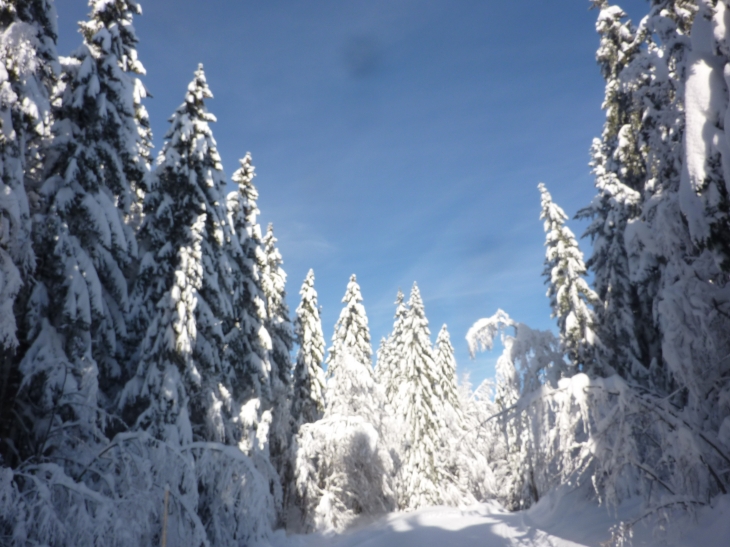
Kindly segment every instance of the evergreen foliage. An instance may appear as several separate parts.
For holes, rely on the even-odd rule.
[[[408,303],[408,310],[404,319],[403,332],[402,360],[399,365],[402,382],[393,401],[396,419],[402,420],[405,436],[402,454],[403,465],[399,473],[399,506],[404,509],[414,509],[428,505],[436,505],[442,502],[441,493],[439,486],[445,479],[439,466],[437,454],[441,444],[441,436],[445,426],[443,422],[443,396],[433,356],[428,323],[418,288],[414,282]]]
[[[285,293],[286,274],[282,268],[283,260],[276,246],[277,241],[273,232],[273,225],[269,224],[262,243],[264,248],[265,264],[263,271],[264,282],[263,289],[266,299],[267,318],[266,327],[271,338],[272,348],[271,354],[272,364],[272,382],[276,391],[284,398],[288,397],[291,381],[291,359],[290,355],[293,345],[293,334]]]
[[[17,420],[12,414],[20,378],[16,352],[23,341],[25,327],[23,319],[24,298],[30,289],[36,261],[32,238],[32,213],[33,198],[38,189],[41,167],[37,150],[47,145],[50,128],[50,91],[53,87],[58,69],[55,47],[55,10],[50,2],[38,0],[33,2],[4,2],[0,7],[0,137],[0,439],[0,453],[13,459],[8,440],[17,435]]]
[[[270,360],[271,338],[266,328],[267,314],[266,299],[263,289],[265,270],[261,267],[265,262],[260,226],[257,219],[259,212],[257,205],[258,193],[252,181],[255,175],[250,153],[240,160],[240,168],[233,174],[232,181],[238,185],[238,190],[227,195],[229,221],[233,230],[229,244],[234,265],[233,282],[233,329],[228,336],[228,356],[236,378],[235,387],[236,396],[244,402],[254,397],[266,401],[268,406],[272,400],[271,385],[271,364]]]
[[[346,291],[342,301],[345,305],[342,310],[336,324],[327,361],[327,378],[336,375],[339,354],[345,351],[364,366],[371,370],[372,351],[370,334],[366,315],[359,286],[356,280],[355,273],[350,278]]]
[[[295,331],[299,348],[293,374],[294,382],[292,400],[292,414],[298,426],[302,424],[314,422],[322,417],[325,406],[325,380],[323,368],[325,345],[317,301],[317,293],[314,287],[314,272],[310,269],[300,289],[301,301],[296,311]]]
[[[398,391],[398,387],[402,378],[402,370],[400,363],[402,359],[404,336],[404,325],[408,309],[402,292],[399,289],[396,298],[396,308],[395,319],[392,331],[387,340],[382,341],[378,353],[376,373],[379,382],[384,388],[388,401],[392,404]]]
[[[651,334],[654,327],[646,305],[642,306],[637,287],[631,282],[628,253],[625,243],[625,233],[628,223],[638,216],[644,166],[637,136],[640,114],[634,106],[630,94],[622,85],[620,76],[625,67],[639,53],[635,28],[628,22],[624,11],[603,1],[594,3],[600,10],[596,26],[601,41],[596,57],[606,82],[603,108],[606,112],[606,120],[601,139],[594,139],[591,152],[597,194],[589,206],[578,212],[578,218],[593,218],[585,234],[591,237],[594,251],[585,264],[594,274],[593,285],[601,304],[595,307],[597,332],[602,344],[596,356],[605,371],[613,370],[625,376],[640,377],[645,373],[645,363],[649,347],[644,343],[643,355],[636,323]]]
[[[287,500],[293,477],[291,447],[291,440],[294,428],[294,420],[291,414],[291,400],[292,384],[291,379],[292,367],[290,354],[293,346],[293,334],[285,292],[286,274],[282,267],[283,260],[276,246],[277,241],[273,232],[273,225],[269,224],[262,242],[265,260],[263,267],[263,291],[266,301],[267,318],[265,326],[271,340],[270,362],[271,366],[271,399],[268,403],[272,414],[272,422],[270,432],[270,451],[272,462],[284,487],[283,495]],[[281,513],[282,523],[286,517]]]
[[[144,409],[135,419],[137,426],[164,440],[184,443],[194,439],[233,442],[240,436],[233,421],[236,411],[232,385],[235,375],[221,350],[232,316],[230,293],[231,265],[224,245],[231,237],[223,196],[225,180],[215,142],[208,124],[216,119],[206,111],[205,99],[212,97],[200,65],[182,105],[175,111],[145,204],[146,217],[139,233],[144,254],[136,281],[134,318],[144,336],[134,357],[138,364],[136,374],[126,385],[121,405],[134,413],[138,405]]]
[[[434,348],[434,356],[435,368],[437,373],[439,392],[442,394],[441,399],[445,409],[445,417],[449,422],[450,430],[460,427],[462,418],[457,386],[456,361],[454,355],[454,349],[451,343],[450,336],[446,324],[444,324],[438,334]]]
[[[262,237],[251,155],[242,158],[229,196],[205,101],[212,97],[201,65],[174,115],[154,172],[149,174],[151,138],[132,17],[142,12],[136,0],[89,0],[90,19],[80,24],[83,43],[68,59],[56,59],[55,11],[50,0],[0,1],[0,491],[0,541],[20,545],[149,545],[161,542],[161,521],[168,520],[168,543],[199,546],[264,544],[276,526],[293,531],[342,530],[359,517],[438,504],[456,505],[495,499],[511,509],[525,508],[566,484],[577,484],[611,507],[638,495],[644,501],[635,519],[613,530],[617,544],[629,538],[631,525],[650,515],[663,527],[675,515],[730,491],[730,242],[730,140],[727,136],[730,52],[728,0],[651,0],[648,13],[636,26],[609,0],[594,0],[600,44],[596,58],[606,82],[603,132],[590,149],[597,196],[577,216],[589,219],[593,252],[586,264],[561,210],[540,184],[547,249],[544,274],[560,337],[519,324],[502,311],[476,322],[467,335],[471,353],[492,347],[499,336],[505,349],[496,364],[496,383],[457,385],[454,350],[445,324],[433,347],[421,295],[415,283],[407,304],[399,290],[393,329],[378,351],[377,369],[373,370],[368,321],[355,275],[350,277],[323,374],[324,342],[312,269],[305,278],[293,328],[285,295],[286,275],[271,225]],[[584,280],[586,266],[594,273],[595,293]],[[290,362],[294,340],[299,347],[295,366]]]
[[[542,182],[538,187],[541,193],[541,218],[544,222],[544,228],[546,235],[546,251],[545,268],[543,274],[548,285],[547,295],[550,299],[553,315],[557,320],[561,335],[561,342],[571,362],[582,370],[590,370],[595,366],[594,347],[600,343],[596,338],[594,332],[595,319],[589,305],[598,305],[598,299],[585,280],[586,269],[582,254],[572,233],[565,225],[567,217],[561,208],[555,204]]]

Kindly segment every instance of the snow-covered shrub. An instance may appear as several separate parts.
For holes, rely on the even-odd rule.
[[[296,439],[296,486],[305,514],[304,529],[309,530],[331,530],[342,531],[359,515],[375,515],[392,511],[395,507],[390,481],[392,462],[381,438],[374,426],[360,417],[336,415],[310,424],[303,424]]]
[[[169,487],[167,533],[170,546],[179,541],[196,547],[209,545],[204,526],[196,511],[198,493],[193,459],[178,450],[143,433],[119,435],[87,463],[85,467],[73,477],[62,467],[54,463],[24,464],[16,469],[1,469],[0,474],[0,532],[15,545],[52,545],[56,546],[109,545],[124,547],[158,544],[162,529],[165,485]]]
[[[370,365],[361,363],[342,349],[335,359],[336,375],[328,381],[327,403],[324,418],[316,422],[302,425],[294,442],[296,491],[302,520],[301,526],[306,530],[343,530],[357,515],[373,515],[393,510],[395,506],[391,480],[395,472],[392,453],[393,429],[383,414],[385,399],[382,389],[374,380]]]
[[[253,461],[237,448],[216,443],[201,443],[186,446],[185,451],[194,455],[198,493],[197,513],[205,526],[208,540],[211,545],[223,547],[254,544],[267,539],[276,522],[276,506],[267,480],[256,468]]]
[[[458,492],[444,491],[444,499],[447,504],[456,505],[467,502],[469,497],[477,501],[484,501],[498,497],[497,486],[498,482],[490,463],[501,458],[503,445],[496,420],[491,419],[498,411],[494,399],[493,380],[484,380],[473,392],[467,376],[463,378],[458,387],[458,394],[462,416],[462,430],[453,434],[448,440],[447,449],[451,455],[451,459],[455,464],[455,471],[460,489]]]
[[[709,429],[688,407],[680,408],[669,398],[659,396],[616,375],[606,378],[591,378],[581,373],[530,389],[530,384],[520,381],[532,363],[521,354],[519,369],[504,366],[512,361],[502,356],[498,365],[498,383],[506,377],[514,382],[512,390],[502,387],[502,391],[511,395],[511,404],[505,406],[497,396],[498,412],[479,423],[490,434],[489,422],[499,422],[505,451],[491,455],[503,502],[514,508],[529,505],[560,484],[591,483],[600,502],[615,506],[629,497],[640,496],[644,503],[633,523],[647,516],[708,503],[713,496],[728,490],[727,470],[730,463],[730,449],[725,438]],[[507,317],[496,317],[478,322],[469,333],[470,346],[476,348],[479,343],[489,348],[497,331],[496,318],[508,325]],[[517,348],[505,336],[505,353]],[[629,523],[618,531],[625,534],[630,527]]]
[[[216,443],[196,443],[180,448],[158,440],[145,433],[120,433],[73,476],[57,463],[22,464],[18,469],[0,468],[0,541],[16,545],[49,545],[60,546],[113,545],[119,547],[134,547],[159,544],[164,522],[165,488],[169,493],[166,531],[168,545],[189,545],[195,547],[247,545],[269,538],[275,519],[275,505],[266,480],[257,470],[253,461],[237,448]]]

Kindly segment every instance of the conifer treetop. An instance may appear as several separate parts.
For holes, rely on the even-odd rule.
[[[133,15],[141,15],[142,11],[141,7],[136,0],[90,0],[89,5],[91,9],[89,21],[79,23],[80,29],[87,42],[97,44],[101,49],[106,49],[115,55],[124,71],[142,75],[146,73],[142,64],[138,59],[135,47],[138,41],[133,24]]]
[[[329,355],[327,360],[328,368],[327,377],[332,376],[335,372],[337,354],[344,349],[356,360],[370,369],[372,357],[371,342],[367,318],[360,289],[356,279],[356,275],[352,274],[342,301],[344,305],[336,324]]]
[[[325,407],[325,379],[322,367],[324,359],[325,343],[322,330],[317,301],[317,293],[314,287],[314,271],[310,269],[300,289],[301,301],[296,310],[295,332],[299,346],[294,372],[294,387],[292,409],[292,414],[298,424],[313,422],[322,417]]]
[[[376,373],[378,377],[378,381],[384,386],[385,392],[389,402],[393,402],[393,398],[397,393],[402,371],[401,363],[403,350],[404,323],[408,310],[402,291],[398,289],[395,302],[396,306],[395,318],[392,332],[390,334],[387,339],[382,339],[377,355],[377,362]]]
[[[452,409],[457,421],[461,422],[461,414],[456,377],[456,361],[454,355],[454,350],[446,324],[444,324],[439,331],[436,341],[434,351],[434,355],[435,363],[444,404]]]

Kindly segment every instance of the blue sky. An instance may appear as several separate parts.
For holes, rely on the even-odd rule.
[[[502,308],[517,320],[537,328],[555,329],[541,276],[544,254],[537,184],[544,181],[556,201],[571,215],[590,201],[594,191],[587,159],[590,141],[601,132],[603,83],[594,59],[598,40],[589,0],[502,2],[483,0],[329,0],[296,1],[148,0],[136,21],[140,59],[148,71],[144,81],[153,97],[146,102],[159,151],[170,115],[180,103],[197,64],[202,61],[215,98],[207,104],[219,121],[212,127],[229,178],[247,150],[253,155],[263,225],[273,221],[288,278],[287,293],[292,312],[298,303],[298,290],[309,268],[314,268],[326,340],[330,338],[349,276],[357,273],[369,319],[374,349],[392,326],[395,294],[399,287],[407,294],[414,280],[419,284],[434,338],[443,322],[448,324],[461,372],[470,371],[473,382],[492,375],[496,355],[485,354],[469,361],[464,335],[473,322]],[[69,54],[80,42],[75,25],[88,11],[84,0],[57,0],[60,54]],[[645,1],[633,0],[620,4],[637,20],[648,9]],[[579,235],[585,226],[574,221],[570,225]]]

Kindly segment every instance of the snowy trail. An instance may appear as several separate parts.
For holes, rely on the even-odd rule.
[[[433,507],[409,513],[390,514],[368,523],[363,522],[341,535],[316,534],[285,537],[282,532],[274,539],[273,547],[545,547],[597,547],[610,539],[609,529],[619,521],[603,508],[575,493],[559,497],[550,495],[527,511],[509,512],[495,502],[480,504],[467,508]],[[634,547],[664,547],[670,545],[681,547],[727,547],[730,543],[730,495],[719,497],[714,507],[699,512],[695,522],[691,519],[680,527],[682,533],[663,538],[654,536],[651,529],[641,526],[636,528],[633,543]],[[618,509],[625,519],[637,510],[637,505],[630,503]]]
[[[506,511],[496,503],[488,503],[462,509],[439,507],[429,508],[415,512],[389,515],[367,525],[340,535],[330,535],[292,536],[276,546],[283,547],[444,547],[450,546],[469,547],[576,547],[589,544],[579,543],[553,535],[541,529],[526,512],[512,513]]]

